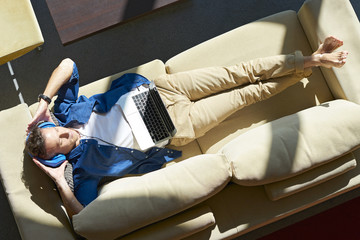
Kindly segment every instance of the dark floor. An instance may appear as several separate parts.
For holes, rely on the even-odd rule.
[[[18,59],[11,62],[14,75],[10,75],[9,64],[0,65],[0,81],[3,86],[0,90],[1,97],[0,110],[12,107],[20,103],[21,99],[30,104],[37,100],[37,95],[43,91],[51,73],[63,58],[70,57],[77,63],[80,72],[81,86],[93,81],[156,59],[166,60],[175,55],[195,45],[239,26],[263,17],[285,10],[291,9],[297,11],[304,1],[302,0],[184,0],[151,14],[117,26],[76,42],[63,46],[58,35],[45,1],[31,0],[44,37],[45,42],[41,51],[33,51]],[[301,213],[247,234],[238,239],[254,239],[333,206],[359,195],[359,191],[354,191],[307,210]],[[2,187],[0,187],[0,210],[1,214],[0,239],[20,239],[18,232]],[[358,16],[360,12],[360,0],[350,0]],[[14,77],[18,84],[18,88],[14,82]]]

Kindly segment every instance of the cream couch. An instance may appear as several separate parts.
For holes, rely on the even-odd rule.
[[[0,112],[2,138],[0,144],[0,168],[2,181],[21,235],[23,239],[76,239],[78,234],[90,239],[217,239],[232,238],[288,216],[358,187],[360,183],[360,170],[357,165],[360,158],[360,152],[355,150],[360,143],[360,88],[357,72],[360,61],[360,25],[349,0],[311,0],[304,3],[299,12],[285,11],[238,28],[194,47],[168,60],[165,64],[158,59],[125,72],[136,72],[144,75],[150,79],[161,74],[178,72],[207,66],[235,64],[240,61],[301,50],[305,54],[310,54],[318,47],[320,39],[332,34],[344,40],[344,48],[350,51],[347,65],[340,69],[314,69],[312,76],[291,87],[284,92],[270,99],[241,110],[199,139],[181,148],[184,156],[160,170],[141,176],[123,178],[109,183],[99,190],[99,197],[73,218],[73,231],[52,181],[34,165],[23,151],[26,126],[37,106],[23,104]],[[81,94],[89,95],[106,91],[111,81],[124,73],[123,72],[81,87]]]
[[[0,3],[0,40],[1,44],[0,53],[0,65],[17,58],[38,47],[45,43],[33,9],[30,0],[2,0]]]

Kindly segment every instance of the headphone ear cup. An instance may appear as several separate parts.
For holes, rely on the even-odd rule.
[[[65,161],[66,159],[65,155],[63,154],[59,154],[55,156],[50,160],[55,161]]]
[[[36,158],[37,160],[46,166],[53,167],[57,167],[61,165],[66,159],[66,156],[63,154],[59,154],[50,159],[48,159],[48,160],[37,157]],[[49,128],[56,127],[56,125],[54,123],[50,122],[39,122],[38,125],[39,128]],[[30,135],[30,132],[25,140],[27,141]],[[29,152],[29,154],[33,159],[33,157]]]
[[[54,167],[54,168],[59,166],[66,160],[66,156],[63,154],[59,154],[55,156],[51,159],[45,160],[46,159],[37,158],[37,160],[38,160],[43,164],[50,167]]]

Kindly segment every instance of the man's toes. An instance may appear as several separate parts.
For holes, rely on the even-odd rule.
[[[341,58],[344,58],[342,59],[347,58],[348,54],[348,52],[347,51],[343,51],[342,53],[341,51]]]

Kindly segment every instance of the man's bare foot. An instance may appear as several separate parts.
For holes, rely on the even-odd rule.
[[[343,45],[343,41],[340,40],[333,36],[330,36],[325,39],[324,43],[320,44],[319,48],[315,51],[312,55],[328,53],[331,53],[338,48]]]
[[[304,57],[304,68],[306,68],[320,66],[328,68],[335,67],[339,68],[343,66],[346,62],[348,54],[348,52],[346,51],[341,51],[339,52],[334,52],[330,53],[318,54],[313,55]]]
[[[328,68],[335,67],[339,68],[343,66],[346,62],[348,53],[347,51],[339,51],[341,52],[337,52],[320,54],[315,55],[314,57],[318,57],[319,59],[320,64],[318,65],[320,66]]]

